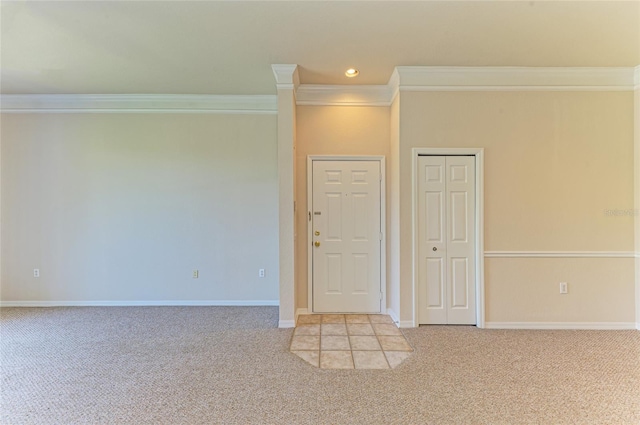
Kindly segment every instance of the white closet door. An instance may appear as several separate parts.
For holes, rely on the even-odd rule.
[[[419,193],[418,244],[419,256],[418,273],[419,315],[418,320],[420,324],[476,324],[475,231],[475,156],[419,156],[418,161],[418,189]]]

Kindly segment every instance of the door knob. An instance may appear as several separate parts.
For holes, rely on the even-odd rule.
[[[437,247],[433,247],[433,251],[437,251]]]
[[[317,237],[318,235],[319,237],[320,233],[319,231],[315,231],[314,233]]]
[[[319,247],[320,246],[320,242],[319,241],[315,241],[314,245],[316,246],[314,247]]]

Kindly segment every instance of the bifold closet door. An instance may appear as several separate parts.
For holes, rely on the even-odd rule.
[[[419,324],[476,324],[475,227],[475,156],[419,156],[418,161],[418,192],[419,196],[418,213],[418,270]]]

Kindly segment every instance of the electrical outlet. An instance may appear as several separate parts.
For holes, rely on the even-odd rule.
[[[38,278],[40,277],[40,273],[39,269],[35,268],[34,270],[33,268],[33,274],[34,278]]]
[[[199,278],[199,271],[196,269],[195,268],[192,272],[192,278],[196,279]]]
[[[568,286],[567,282],[560,282],[559,287],[560,285],[560,294],[567,294],[568,292]]]
[[[260,278],[264,278],[265,276],[265,269],[259,269],[259,274],[258,274]]]

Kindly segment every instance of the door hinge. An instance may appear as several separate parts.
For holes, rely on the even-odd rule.
[[[384,293],[380,292],[380,300],[383,300],[383,294]]]
[[[383,239],[383,235],[381,231],[379,234],[379,240],[382,241]]]

